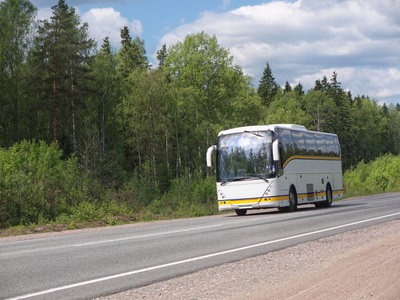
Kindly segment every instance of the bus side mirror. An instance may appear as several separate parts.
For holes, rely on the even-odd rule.
[[[209,147],[207,151],[206,157],[207,167],[211,167],[212,165],[212,152],[218,148],[216,147],[218,146],[214,145],[210,147]]]
[[[273,160],[276,161],[280,161],[279,150],[279,140],[275,140],[272,145],[273,156]]]

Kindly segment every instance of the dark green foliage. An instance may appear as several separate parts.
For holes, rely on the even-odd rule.
[[[1,177],[0,200],[0,227],[12,225],[26,224],[37,222],[41,219],[50,220],[54,220],[59,214],[68,212],[73,206],[83,201],[87,201],[93,198],[89,195],[86,185],[87,179],[78,167],[76,159],[61,160],[62,152],[56,144],[48,145],[43,142],[37,143],[24,141],[9,148],[8,150],[0,149],[0,171]]]
[[[24,91],[27,87],[27,72],[25,62],[30,43],[30,36],[32,32],[32,24],[36,15],[36,9],[28,0],[5,0],[0,3],[0,117],[0,125],[1,131],[0,146],[8,147],[22,139],[30,131],[29,117],[31,106],[30,100]]]
[[[267,68],[265,68],[257,90],[258,95],[261,97],[263,105],[268,106],[271,104],[278,90],[278,86],[272,73],[272,72],[268,62],[266,67]]]
[[[91,178],[100,180],[103,185],[107,187],[112,187],[117,185],[121,185],[124,180],[125,173],[123,169],[124,155],[123,156],[124,148],[123,136],[121,134],[121,115],[119,106],[122,100],[122,91],[121,74],[117,71],[118,63],[117,55],[111,49],[108,38],[105,38],[100,51],[96,55],[91,63],[91,75],[94,79],[90,83],[90,87],[93,92],[88,99],[87,103],[86,112],[82,119],[83,125],[78,132],[78,146],[75,152],[81,164],[87,173],[90,173]]]
[[[157,52],[158,68],[160,69],[165,65],[167,56],[168,56],[167,48],[165,43],[160,50],[157,50]]]
[[[292,90],[292,89],[288,81],[286,81],[284,89],[284,93],[289,92],[293,91]]]
[[[135,173],[131,179],[127,184],[131,192],[134,199],[135,206],[134,209],[140,209],[144,208],[150,204],[161,195],[156,184],[148,179],[143,175]]]
[[[109,37],[108,36],[103,39],[103,44],[102,44],[100,53],[103,55],[109,55],[113,54],[111,52],[111,45],[109,41]]]
[[[177,178],[172,181],[171,187],[169,192],[165,194],[160,198],[154,201],[150,209],[153,209],[155,213],[165,213],[177,218],[188,217],[195,217],[216,214],[218,213],[216,202],[216,196],[215,177],[211,177],[204,179],[197,173],[195,173],[192,178]]]
[[[33,95],[37,100],[36,112],[49,116],[46,121],[51,123],[52,141],[56,142],[58,137],[65,135],[71,140],[75,151],[77,144],[77,128],[80,124],[77,115],[81,114],[85,106],[86,97],[92,92],[88,87],[91,79],[89,75],[89,64],[91,60],[91,52],[94,46],[94,41],[87,36],[88,27],[86,23],[81,25],[80,20],[74,8],[68,6],[64,0],[59,0],[58,4],[52,7],[53,14],[49,21],[45,20],[40,23],[35,41],[35,46],[32,50],[32,79]]]
[[[121,44],[122,46],[119,52],[120,60],[121,58],[121,63],[118,67],[123,77],[128,77],[131,72],[136,68],[142,69],[146,69],[148,66],[148,61],[146,56],[146,52],[144,46],[144,41],[141,41],[138,36],[134,39],[130,36],[128,27],[126,25],[121,31]]]
[[[294,91],[296,95],[301,96],[303,96],[305,94],[303,90],[303,85],[299,82],[295,87],[293,90]]]

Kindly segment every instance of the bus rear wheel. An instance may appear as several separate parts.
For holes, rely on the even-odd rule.
[[[291,187],[289,193],[289,204],[288,211],[291,212],[296,211],[297,209],[297,194],[294,188],[295,187]]]
[[[235,211],[238,216],[242,216],[246,215],[247,211],[246,209],[235,209]]]
[[[315,203],[315,206],[318,208],[330,207],[332,204],[332,190],[329,184],[326,189],[326,200],[322,202],[319,202]]]

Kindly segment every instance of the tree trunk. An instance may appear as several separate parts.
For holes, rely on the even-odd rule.
[[[202,174],[202,163],[201,146],[201,140],[199,135],[198,137],[198,149],[199,167],[199,172],[201,176]],[[199,115],[198,108],[196,105],[196,127],[198,130],[199,133]]]
[[[104,92],[102,96],[102,159],[104,159],[105,155],[105,98],[106,90],[104,90]]]
[[[73,137],[73,145],[74,153],[76,153],[77,146],[76,131],[76,122],[75,103],[73,99],[74,95],[74,90],[73,75],[73,71],[71,68],[71,87],[72,95],[71,99],[72,111],[72,127],[73,133],[72,131]]]
[[[2,109],[1,114],[1,120],[3,131],[4,141],[4,145],[7,150],[8,146],[7,131],[5,119],[4,105],[2,102],[1,109]]]
[[[53,142],[55,143],[57,139],[56,129],[57,121],[57,111],[56,102],[57,90],[56,75],[56,71],[57,71],[56,67],[56,63],[54,61],[53,68],[53,73],[54,77],[53,82]],[[54,56],[55,58],[55,54],[54,52]]]
[[[180,174],[178,174],[181,167],[181,159],[180,148],[178,132],[177,119],[177,111],[175,111],[175,129],[176,141],[177,149],[176,172],[176,176],[180,176]]]

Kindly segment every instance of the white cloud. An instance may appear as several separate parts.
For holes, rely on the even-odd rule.
[[[102,4],[106,5],[108,4],[123,3],[127,1],[138,2],[143,1],[147,1],[145,0],[68,0],[66,2],[68,6],[74,6],[72,7],[78,6],[96,4]],[[56,0],[30,0],[32,4],[39,8],[47,7],[51,7],[55,5],[57,5],[58,1]]]
[[[391,99],[397,97],[400,103],[400,92],[399,88],[400,80],[400,70],[395,68],[383,69],[360,68],[348,67],[343,68],[336,68],[323,69],[317,73],[304,75],[295,78],[295,82],[300,82],[305,86],[314,87],[316,79],[321,79],[325,76],[330,81],[334,71],[338,74],[337,80],[342,83],[346,83],[346,89],[351,91],[354,96],[362,95],[377,99]]]
[[[82,21],[89,23],[89,30],[90,36],[94,38],[101,46],[101,41],[108,35],[111,44],[115,47],[119,46],[121,40],[120,35],[120,31],[124,26],[128,26],[130,33],[132,37],[136,36],[140,36],[143,32],[143,28],[141,22],[138,20],[134,20],[130,21],[126,18],[122,17],[120,12],[116,11],[112,8],[93,8],[87,12],[82,15]]]
[[[230,5],[231,0],[223,0],[222,3],[221,8],[223,9],[227,9]]]
[[[316,80],[325,75],[330,79],[334,69],[338,74],[343,88],[350,89],[354,95],[362,94],[374,97],[396,97],[400,100],[399,78],[400,58],[400,1],[388,0],[378,1],[340,0],[336,1],[328,0],[319,1],[309,0],[299,0],[295,2],[278,1],[252,6],[246,6],[224,13],[205,12],[196,21],[182,25],[172,30],[161,39],[159,45],[166,44],[170,46],[183,39],[188,34],[204,31],[210,35],[216,35],[221,46],[228,48],[235,59],[235,63],[243,67],[244,71],[256,79],[256,86],[268,60],[277,82],[282,85],[287,81],[294,84],[300,80],[305,89],[313,88]]]
[[[47,8],[43,8],[39,10],[38,9],[37,19],[40,20],[50,20],[50,18],[53,14],[53,12],[51,8],[49,7]]]

